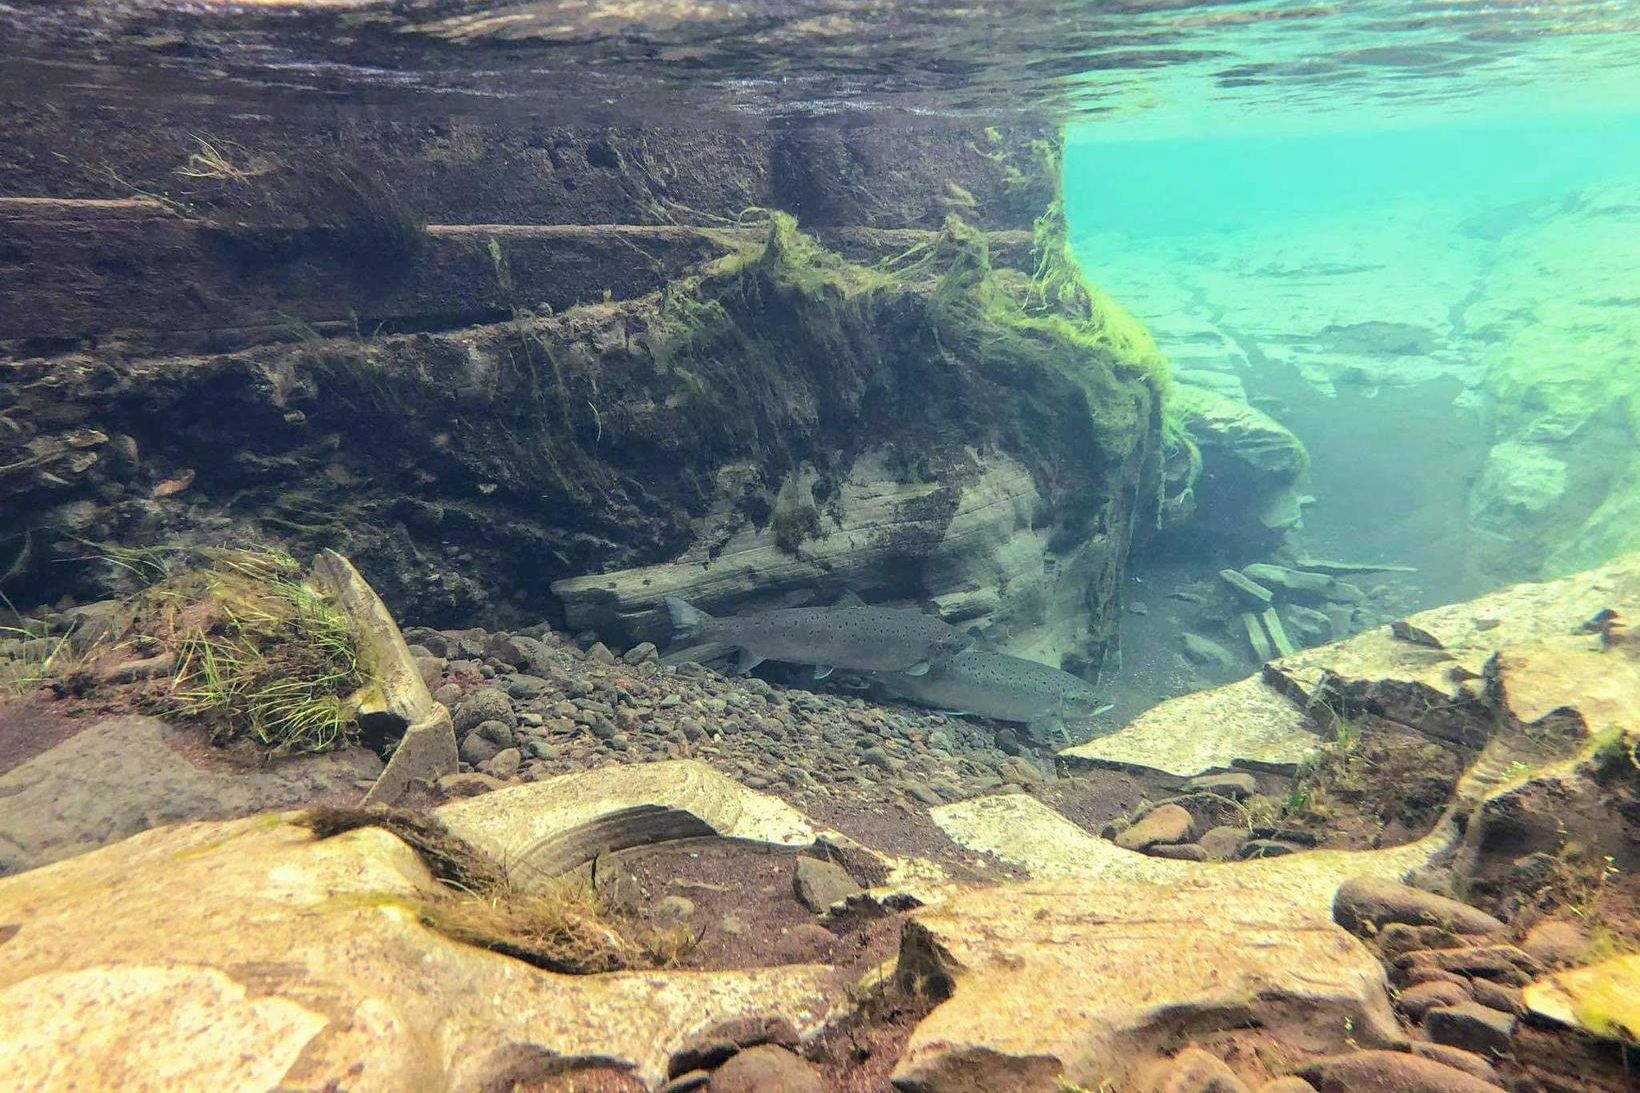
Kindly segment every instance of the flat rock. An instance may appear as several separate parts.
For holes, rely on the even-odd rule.
[[[813,1065],[784,1048],[769,1043],[749,1048],[734,1055],[711,1075],[710,1088],[713,1093],[826,1093],[820,1074]]]
[[[1424,1028],[1432,1041],[1485,1055],[1502,1054],[1509,1051],[1517,1020],[1512,1014],[1493,1009],[1472,1000],[1451,1005],[1431,1008],[1424,1015]]]
[[[1097,838],[1028,795],[1006,795],[956,803],[929,810],[937,825],[960,846],[994,856],[1029,873],[1031,881],[975,891],[925,888],[903,939],[899,966],[904,976],[948,978],[953,994],[913,1031],[894,1077],[912,1088],[977,1088],[1054,1091],[1061,1080],[1095,1085],[1105,1076],[1120,1083],[1180,1021],[1204,1030],[1258,1021],[1275,1031],[1302,1012],[1307,1028],[1342,1047],[1345,1035],[1365,1044],[1402,1044],[1377,958],[1330,920],[1333,895],[1346,878],[1363,874],[1403,875],[1449,844],[1449,833],[1381,852],[1317,851],[1266,861],[1204,864],[1147,857]]]
[[[677,839],[719,836],[799,850],[813,844],[819,832],[799,813],[777,798],[749,790],[697,760],[680,760],[597,769],[517,786],[440,807],[435,814],[457,835],[516,870],[525,885],[557,876],[611,851]]]
[[[1357,933],[1376,932],[1389,922],[1437,926],[1463,934],[1490,935],[1502,932],[1504,924],[1493,916],[1461,902],[1388,880],[1363,878],[1341,886],[1334,904],[1334,917],[1340,924]]]
[[[1315,1060],[1299,1069],[1298,1074],[1310,1082],[1319,1093],[1503,1093],[1500,1087],[1458,1069],[1433,1060],[1402,1052],[1367,1050]]]
[[[1160,858],[1183,861],[1206,862],[1209,857],[1207,852],[1201,845],[1194,843],[1182,843],[1176,844],[1154,843],[1144,849],[1146,854]]]
[[[501,1084],[519,1058],[535,1056],[619,1066],[650,1089],[667,1080],[669,1058],[711,1021],[782,1019],[806,1035],[818,1031],[830,1006],[826,968],[799,965],[738,971],[635,972],[585,976],[557,975],[479,948],[457,944],[423,926],[415,905],[448,894],[409,847],[382,829],[366,828],[320,841],[304,828],[263,815],[243,820],[170,826],[0,883],[0,921],[21,927],[6,943],[0,974],[0,1088],[115,1088],[131,1093],[284,1088],[467,1090]]]
[[[1118,731],[1061,751],[1067,757],[1120,767],[1157,770],[1183,778],[1236,766],[1239,761],[1277,769],[1294,769],[1318,747],[1318,737],[1306,727],[1303,710],[1255,676],[1212,690],[1191,693],[1155,706]]]
[[[358,781],[374,779],[382,770],[379,758],[362,748],[289,758],[243,770],[222,764],[196,766],[183,752],[199,747],[198,737],[146,716],[125,716],[99,722],[0,776],[0,874],[14,873],[103,846],[155,826],[198,819],[223,819],[315,801],[352,804],[359,798]]]
[[[1194,825],[1192,815],[1181,806],[1174,804],[1164,804],[1152,809],[1131,826],[1119,833],[1116,838],[1117,845],[1129,850],[1141,850],[1159,843],[1182,843],[1191,837]]]

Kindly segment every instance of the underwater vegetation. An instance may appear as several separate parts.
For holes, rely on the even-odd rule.
[[[217,743],[247,740],[275,755],[329,750],[353,743],[359,738],[354,716],[356,692],[368,685],[368,674],[361,664],[358,636],[349,617],[303,580],[301,567],[290,556],[266,549],[220,549],[201,554],[204,564],[161,582],[140,595],[137,615],[153,620],[150,626],[176,658],[168,699],[177,713],[204,723]]]
[[[381,175],[350,164],[337,153],[305,153],[298,162],[287,154],[252,151],[231,140],[195,137],[196,148],[175,172],[176,185],[162,193],[146,193],[177,213],[208,225],[227,241],[259,259],[283,261],[315,252],[366,266],[386,266],[412,256],[424,241],[424,226]]]
[[[422,924],[460,942],[508,955],[549,971],[583,976],[619,970],[673,967],[695,947],[699,938],[687,926],[655,927],[627,920],[598,886],[596,860],[588,877],[536,878],[526,887],[504,866],[449,832],[438,819],[408,810],[386,808],[358,809],[319,807],[304,811],[296,820],[322,840],[364,827],[381,827],[399,837],[414,849],[446,891],[443,898],[418,902],[414,908]]]

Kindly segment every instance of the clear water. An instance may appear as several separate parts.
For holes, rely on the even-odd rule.
[[[928,808],[1024,787],[1091,834],[1179,780],[1073,767],[1013,717],[1009,726],[892,704],[848,663],[758,665],[758,678],[654,664],[669,580],[699,579],[730,611],[835,603],[841,591],[944,613],[997,648],[1072,673],[1110,709],[1080,728],[1113,733],[1158,701],[1247,677],[1268,657],[1222,568],[1358,562],[1352,590],[1318,611],[1282,602],[1316,645],[1509,584],[1587,569],[1640,546],[1640,0],[0,0],[0,287],[53,302],[21,316],[0,290],[0,874],[168,821],[358,799],[396,738],[283,764],[238,732],[254,762],[218,769],[222,757],[187,715],[175,733],[86,727],[116,713],[176,711],[178,619],[102,650],[117,671],[50,677],[40,655],[172,554],[146,553],[177,531],[206,542],[272,528],[303,560],[338,545],[358,563],[426,656],[414,666],[456,708],[467,781],[410,791],[415,808],[511,779],[535,781],[638,761],[697,757],[866,844],[911,858],[946,854],[952,876],[980,876],[992,846],[946,840]],[[1174,403],[1165,424],[1203,441],[1202,512],[1241,457],[1209,451],[1206,404],[1254,431],[1254,443],[1307,450],[1307,470],[1278,499],[1302,515],[1283,535],[1251,504],[1229,532],[1203,521],[1134,520],[1153,452],[1105,460],[1102,435],[1158,442],[1134,361],[1096,365],[1112,403],[1080,415],[1088,392],[1060,359],[1030,353],[1087,327],[1045,315],[1053,186],[973,194],[944,177],[876,205],[849,191],[908,148],[1012,166],[1065,139],[1060,181],[1070,245],[1088,279],[1141,321],[1166,357]],[[436,207],[429,226],[317,170],[341,213],[320,203],[303,229],[243,221],[235,187],[357,155],[404,204]],[[848,495],[852,513],[908,513],[921,552],[850,575],[850,587],[800,549]],[[982,335],[942,358],[933,258],[980,270]],[[786,873],[708,873],[690,891],[712,915],[787,903]],[[1445,786],[1410,820],[1326,833],[1329,848],[1409,841],[1434,824]],[[994,230],[989,268],[944,215],[1030,196]],[[770,230],[768,193],[867,271]],[[1249,763],[1264,816],[1308,799],[1299,779]],[[799,272],[761,294],[733,277],[764,255]],[[714,940],[728,964],[772,948],[769,929]],[[1003,344],[1022,360],[1007,381],[968,359]],[[872,549],[893,518],[846,530]],[[352,677],[321,708],[352,711]]]

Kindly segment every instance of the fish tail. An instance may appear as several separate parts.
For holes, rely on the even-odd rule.
[[[689,638],[698,634],[713,617],[690,604],[681,598],[668,596],[664,599],[677,637]]]

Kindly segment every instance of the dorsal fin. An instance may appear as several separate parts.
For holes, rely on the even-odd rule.
[[[857,594],[851,590],[845,590],[838,599],[833,606],[840,607],[856,607],[867,606],[864,600]]]

